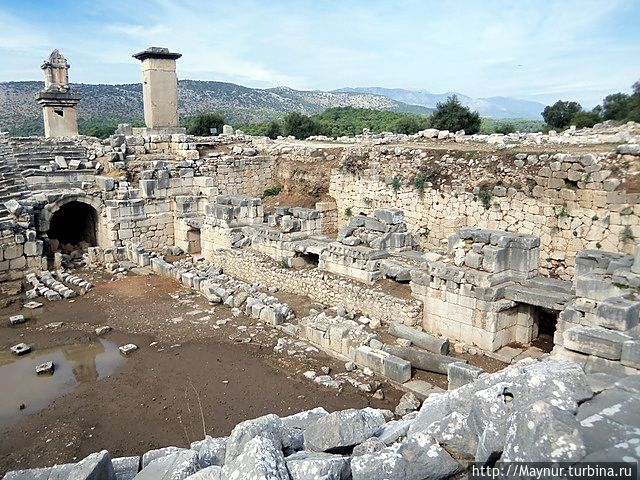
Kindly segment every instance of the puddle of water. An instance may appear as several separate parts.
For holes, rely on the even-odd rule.
[[[56,398],[69,392],[79,384],[94,381],[109,375],[126,362],[125,357],[121,355],[116,344],[107,340],[99,339],[99,341],[34,351],[26,355],[18,357],[9,352],[0,352],[0,414],[0,430],[3,430],[24,416],[41,410]],[[35,367],[48,361],[53,361],[55,368],[53,375],[36,375]],[[26,405],[23,410],[18,409],[21,404]]]

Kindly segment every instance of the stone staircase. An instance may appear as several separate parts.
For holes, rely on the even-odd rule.
[[[6,220],[11,216],[4,205],[4,203],[12,199],[19,200],[25,197],[29,193],[29,189],[24,180],[20,172],[21,170],[12,155],[12,150],[7,140],[0,136],[0,221]]]
[[[44,139],[40,137],[18,137],[9,139],[9,145],[13,153],[14,158],[23,176],[30,175],[34,171],[40,172],[40,166],[48,165],[57,156],[63,156],[67,162],[74,160],[86,161],[87,157],[87,153],[85,148],[71,140],[49,139]]]

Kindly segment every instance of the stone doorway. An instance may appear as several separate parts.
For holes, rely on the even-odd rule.
[[[534,306],[532,309],[533,323],[532,330],[532,345],[546,352],[550,352],[553,348],[554,344],[554,335],[556,330],[559,312],[557,311],[538,306]]]
[[[194,228],[190,228],[187,232],[186,236],[187,238],[187,253],[193,254],[201,252],[201,233],[200,229]]]
[[[63,205],[52,215],[48,232],[50,250],[53,252],[61,250],[65,253],[70,253],[75,250],[82,249],[97,245],[97,236],[98,214],[94,207],[88,204],[77,201],[72,201]]]

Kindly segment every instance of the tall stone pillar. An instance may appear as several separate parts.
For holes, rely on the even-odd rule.
[[[177,133],[183,129],[179,129],[178,106],[178,89],[176,71],[176,59],[180,58],[182,54],[171,52],[167,48],[157,47],[151,47],[132,56],[142,62],[144,117],[147,130]]]
[[[36,94],[36,101],[42,106],[43,112],[45,135],[47,137],[77,136],[78,132],[76,106],[80,100],[80,95],[72,91],[69,84],[68,70],[70,66],[65,58],[58,50],[54,50],[41,67],[44,72],[45,82],[45,88]]]

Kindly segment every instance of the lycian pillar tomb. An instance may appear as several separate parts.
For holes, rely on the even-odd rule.
[[[75,107],[81,99],[80,95],[72,91],[69,85],[68,70],[70,66],[65,58],[58,50],[54,50],[41,67],[44,72],[45,82],[44,89],[36,94],[36,100],[42,106],[44,122],[45,137],[53,137],[74,136],[78,135],[77,116]]]
[[[147,130],[169,133],[178,133],[184,130],[179,128],[178,105],[178,89],[176,71],[176,59],[180,58],[182,54],[171,52],[167,48],[157,47],[151,47],[132,56],[142,62],[143,88],[144,116]]]

